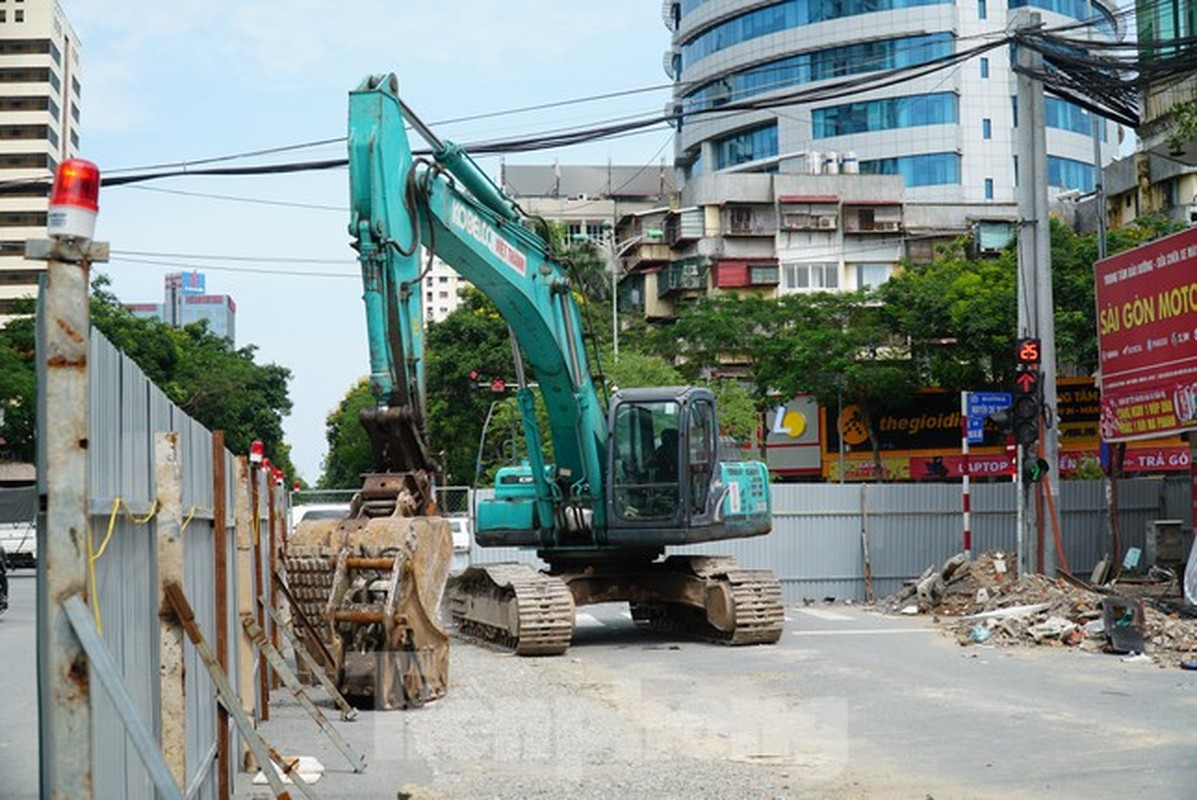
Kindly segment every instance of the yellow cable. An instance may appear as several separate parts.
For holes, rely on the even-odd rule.
[[[188,514],[186,518],[183,522],[180,529],[180,535],[185,531],[193,517],[197,509],[197,506],[193,505],[189,510]]]
[[[156,497],[153,502],[150,510],[144,518],[138,519],[126,505],[126,512],[130,519],[136,524],[144,524],[148,522],[156,515],[158,508],[158,501]]]
[[[113,500],[113,505],[106,535],[97,553],[94,548],[94,543],[91,525],[87,527],[88,566],[89,594],[97,631],[102,634],[103,629],[95,567],[95,563],[103,554],[113,534],[116,518],[123,501],[119,496]]]

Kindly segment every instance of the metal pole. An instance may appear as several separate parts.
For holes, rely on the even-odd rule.
[[[839,484],[845,483],[845,447],[842,415],[843,417],[842,385],[842,381],[837,384],[837,420],[836,424],[838,445],[839,465]]]
[[[619,355],[618,340],[619,329],[618,320],[618,293],[619,289],[618,264],[618,254],[614,240],[609,240],[611,257],[612,295],[612,321],[613,343],[613,362],[617,364]]]
[[[971,560],[970,495],[971,461],[970,461],[968,431],[968,391],[961,391],[961,400],[962,456],[962,514],[963,536],[963,550],[966,558]]]
[[[1040,321],[1037,273],[1038,244],[1037,229],[1040,225],[1038,202],[1038,183],[1041,176],[1040,159],[1046,167],[1045,156],[1036,150],[1036,129],[1042,127],[1044,109],[1042,97],[1042,85],[1029,74],[1042,67],[1042,57],[1029,47],[1018,46],[1016,51],[1017,137],[1017,194],[1019,217],[1017,293],[1017,314],[1018,336],[1042,337],[1038,327]],[[1018,486],[1018,559],[1021,570],[1028,564],[1037,562],[1034,539],[1025,528],[1030,521],[1024,510],[1028,504],[1029,488],[1021,479],[1025,448],[1020,444],[1015,479]],[[1017,30],[1032,30],[1041,26],[1041,14],[1023,9],[1019,12]],[[1047,365],[1043,363],[1043,372],[1047,373]]]
[[[62,604],[67,597],[87,596],[88,543],[89,329],[88,291],[90,262],[107,260],[107,243],[55,239],[27,242],[26,257],[47,262],[39,357],[44,372],[39,419],[40,489],[45,505],[45,522],[39,545],[38,656],[42,796],[90,799],[94,795],[90,664]]]

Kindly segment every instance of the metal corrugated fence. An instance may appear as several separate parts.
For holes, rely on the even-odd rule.
[[[867,541],[874,596],[879,599],[899,590],[904,582],[921,574],[929,566],[938,566],[963,549],[961,485],[896,484],[773,484],[773,531],[766,536],[675,548],[669,552],[733,555],[742,566],[772,569],[780,580],[786,602],[827,598],[865,600],[866,594],[864,546]],[[1105,481],[1067,481],[1060,484],[1059,511],[1063,549],[1073,573],[1087,577],[1099,560],[1113,550],[1108,521]],[[1129,547],[1143,548],[1150,522],[1160,519],[1178,519],[1191,528],[1188,475],[1182,478],[1122,480],[1118,482],[1118,516],[1122,553]],[[1012,483],[984,483],[969,488],[973,554],[991,550],[1016,552],[1016,486]],[[470,563],[509,561],[541,564],[534,551],[515,548],[481,548],[471,543]],[[475,498],[490,497],[493,492],[478,490]]]
[[[95,560],[95,603],[102,626],[102,636],[135,703],[137,712],[152,730],[159,733],[160,711],[157,527],[155,508],[154,436],[157,432],[177,432],[184,520],[183,543],[184,588],[206,640],[216,641],[213,438],[208,430],[181,412],[132,362],[93,329],[89,347],[89,503]],[[208,800],[218,796],[217,705],[215,686],[192,644],[184,643],[186,726],[186,797]],[[91,693],[93,728],[93,778],[96,796],[152,800],[156,795],[147,771],[133,747],[108,696],[97,684]],[[225,450],[226,539],[222,548],[228,569],[228,618],[229,680],[238,692],[253,690],[240,685],[237,663],[241,636],[237,606],[237,534],[233,500],[237,477],[234,457]],[[233,730],[231,753],[240,752],[240,739]],[[271,487],[260,475],[262,497]],[[261,528],[269,526],[263,502]]]

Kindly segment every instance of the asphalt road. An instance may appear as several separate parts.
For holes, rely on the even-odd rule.
[[[890,617],[853,607],[822,606],[789,608],[786,635],[778,646],[733,649],[665,639],[640,632],[616,605],[583,610],[573,646],[565,657],[524,660],[455,642],[450,695],[419,711],[370,714],[339,727],[372,764],[358,776],[282,695],[265,735],[286,753],[314,755],[329,769],[316,785],[322,797],[394,797],[401,788],[415,797],[625,797],[1024,798],[1197,798],[1197,767],[1192,755],[1197,679],[1194,673],[1057,648],[1018,649],[962,648],[925,618]]]
[[[315,756],[327,769],[313,789],[323,798],[458,798],[670,797],[769,798],[1175,798],[1197,798],[1197,763],[1191,754],[1197,715],[1197,673],[1056,648],[961,648],[925,618],[889,617],[852,606],[790,607],[785,635],[779,645],[734,649],[664,638],[638,631],[619,606],[583,608],[573,647],[564,657],[524,659],[454,642],[450,695],[426,708],[408,712],[368,712],[345,724],[322,702],[338,731],[370,764],[358,775],[286,692],[276,692],[271,721],[261,727],[266,739],[284,754]],[[19,573],[13,582],[12,607],[0,619],[0,798],[36,797],[37,774],[32,576]],[[236,785],[237,797],[269,796],[242,774]]]
[[[38,714],[36,686],[35,572],[29,568],[9,572],[9,609],[0,616],[0,798],[36,798],[38,794]]]

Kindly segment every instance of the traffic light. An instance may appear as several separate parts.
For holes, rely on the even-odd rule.
[[[1012,431],[1017,443],[1025,446],[1033,444],[1038,438],[1040,413],[1040,373],[1038,368],[1040,356],[1040,341],[1036,338],[1019,338],[1016,343],[1016,374],[1011,413]]]
[[[1040,409],[1037,395],[1027,394],[1019,394],[1014,397],[1012,407],[1012,430],[1016,442],[1021,445],[1028,446],[1038,440]]]
[[[477,390],[479,385],[480,374],[478,370],[474,369],[469,371],[468,375],[469,379],[469,386],[470,390]]]
[[[1050,466],[1046,460],[1042,458],[1037,458],[1028,462],[1024,467],[1024,472],[1023,476],[1024,482],[1039,483],[1050,470]]]

